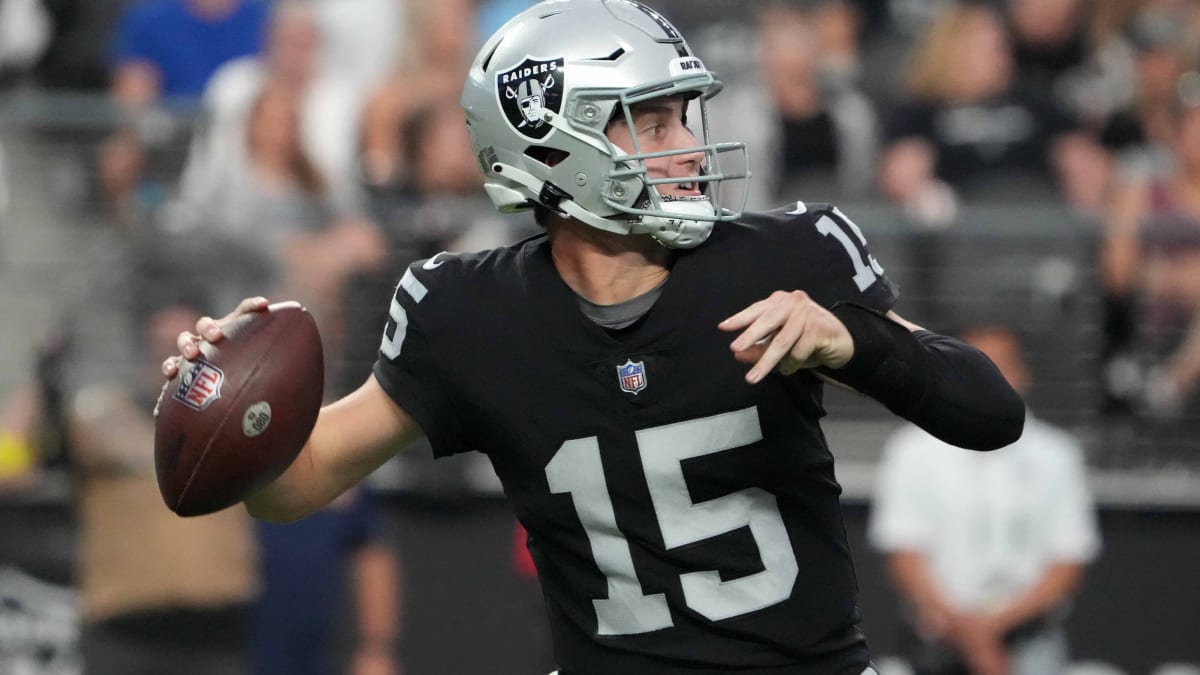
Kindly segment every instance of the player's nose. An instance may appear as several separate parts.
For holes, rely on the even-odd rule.
[[[673,156],[674,163],[689,171],[688,175],[698,175],[700,166],[704,164],[705,152],[698,145],[695,136],[685,127],[680,127],[680,131],[676,135],[675,146],[680,152]]]

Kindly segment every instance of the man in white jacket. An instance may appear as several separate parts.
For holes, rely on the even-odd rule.
[[[1078,586],[1087,563],[1097,555],[1100,545],[1092,500],[1086,482],[1084,457],[1078,442],[1067,433],[1028,414],[1023,436],[1014,444],[990,453],[965,453],[910,425],[898,430],[884,448],[869,534],[871,543],[886,554],[893,579],[912,612],[910,616],[920,647],[912,654],[915,671],[920,674],[1045,675],[1062,672],[1068,658],[1062,620],[1073,592]],[[989,356],[1017,391],[1026,390],[1029,378],[1018,337],[1010,328],[997,325],[971,328],[962,338]]]

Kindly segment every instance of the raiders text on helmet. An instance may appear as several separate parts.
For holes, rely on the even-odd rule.
[[[462,95],[473,146],[484,173],[487,193],[502,212],[525,210],[539,204],[600,229],[623,234],[648,233],[665,245],[681,248],[697,246],[707,238],[715,221],[735,219],[741,211],[722,207],[720,185],[727,180],[747,180],[748,173],[722,174],[717,157],[727,152],[746,154],[743,143],[713,143],[708,140],[706,100],[721,91],[721,84],[663,15],[633,0],[545,0],[512,19],[487,41],[474,61]],[[632,155],[615,146],[604,134],[608,123],[618,114],[632,126],[631,106],[654,98],[680,95],[691,100],[700,113],[699,146],[646,154],[635,144]],[[645,165],[646,159],[704,153],[704,167],[700,177],[650,178]],[[673,199],[660,195],[656,185],[696,181],[705,183],[705,196]]]

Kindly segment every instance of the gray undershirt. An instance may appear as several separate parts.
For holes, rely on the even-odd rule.
[[[645,293],[625,301],[609,305],[596,304],[577,294],[577,301],[583,314],[595,323],[603,328],[611,330],[618,330],[628,327],[644,316],[650,309],[661,295],[666,279],[660,284]]]

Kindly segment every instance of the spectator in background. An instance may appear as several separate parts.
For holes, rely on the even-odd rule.
[[[1082,76],[1082,70],[1088,59],[1090,48],[1087,31],[1088,5],[1087,0],[1006,0],[1005,18],[1012,38],[1014,66],[1018,82],[1029,90],[1048,93],[1050,98],[1065,109],[1077,112],[1075,81]]]
[[[160,147],[172,141],[179,127],[159,106],[164,103],[183,107],[185,114],[190,113],[213,73],[223,64],[233,59],[259,52],[269,6],[265,0],[132,0],[119,20],[110,48],[111,83],[109,89],[117,108],[116,129],[101,145],[97,162],[102,172],[101,182],[107,190],[126,179],[130,158],[146,159],[153,146]],[[126,208],[133,200],[112,199],[109,193],[110,201],[117,201],[123,219],[138,210]],[[126,194],[137,194],[131,188]]]
[[[443,250],[467,251],[480,250],[509,242],[530,230],[495,214],[481,188],[479,170],[461,110],[448,111],[433,105],[413,111],[400,134],[405,165],[413,169],[404,182],[391,190],[375,192],[373,206],[376,219],[383,223],[393,240],[393,250],[407,249],[408,257],[427,257]]]
[[[913,426],[904,427],[889,439],[884,449],[868,532],[871,543],[885,554],[894,582],[906,603],[918,643],[911,656],[916,675],[1049,675],[1066,672],[1067,648],[1063,622],[1072,594],[1079,586],[1087,563],[1097,555],[1100,544],[1081,445],[1066,433],[1030,415],[1021,439],[993,453],[969,453],[945,444]],[[1013,387],[1024,394],[1030,380],[1018,336],[1006,326],[983,324],[966,331],[963,339],[988,355]]]
[[[225,298],[242,295],[254,286],[270,288],[274,296],[299,300],[313,312],[329,353],[336,353],[341,343],[342,323],[340,298],[349,275],[366,272],[381,263],[387,248],[377,226],[353,207],[342,204],[330,193],[327,181],[301,143],[299,133],[300,102],[292,89],[280,83],[267,83],[255,97],[240,136],[230,136],[226,160],[205,165],[213,170],[204,180],[196,179],[182,198],[173,225],[198,229],[201,236],[239,250],[244,259],[226,274]],[[327,381],[336,381],[337,359],[327,359]]]
[[[310,0],[322,32],[322,67],[333,74],[346,86],[352,88],[363,98],[387,76],[396,62],[406,34],[408,0]]]
[[[39,450],[37,446],[38,431],[41,415],[41,392],[34,381],[21,382],[13,391],[7,393],[0,405],[0,489],[24,486],[39,461]]]
[[[67,0],[39,0],[49,16],[51,30],[45,52],[36,66],[36,83],[49,89],[96,92],[106,92],[111,84],[111,41],[120,17],[135,0],[90,0],[86,2]]]
[[[431,107],[457,111],[459,94],[476,47],[475,37],[477,14],[472,0],[409,0],[410,15],[407,22],[408,32],[403,42],[403,52],[390,76],[371,93],[363,113],[359,157],[361,172],[369,186],[376,188],[395,187],[406,180],[411,169],[404,164],[406,138],[402,132],[414,111]]]
[[[153,208],[158,201],[154,194],[158,184],[149,179],[145,171],[148,160],[148,149],[139,139],[135,130],[125,126],[101,142],[97,158],[97,175],[104,204],[107,210],[107,220],[112,226],[131,232],[142,228],[152,216]]]
[[[241,152],[249,112],[266,88],[282,90],[298,101],[297,119],[299,138],[304,151],[324,178],[331,196],[347,207],[356,206],[359,200],[356,179],[356,137],[362,101],[361,92],[341,73],[322,66],[322,56],[328,44],[314,5],[307,0],[276,0],[268,23],[266,45],[262,54],[238,58],[223,65],[213,76],[204,92],[202,107],[203,123],[197,134],[184,181],[200,180],[221,175],[230,154]]]
[[[1111,0],[1101,3],[1090,3],[1087,10],[1086,40],[1089,47],[1085,69],[1087,73],[1080,80],[1076,99],[1083,122],[1091,128],[1101,128],[1104,119],[1131,98],[1133,89],[1131,85],[1133,78],[1130,51],[1124,34],[1133,18],[1140,10],[1145,0]]]
[[[170,673],[177,675],[236,675],[247,672],[246,637],[250,604],[257,592],[256,551],[250,522],[243,510],[233,509],[202,517],[181,519],[166,508],[159,492],[154,465],[153,406],[162,384],[151,362],[141,357],[169,348],[174,334],[189,322],[189,317],[209,306],[176,283],[169,286],[159,278],[135,276],[117,284],[97,283],[87,306],[71,314],[76,338],[62,385],[66,393],[65,419],[49,421],[66,426],[74,466],[79,537],[77,575],[83,620],[82,651],[87,675],[124,675]],[[125,337],[119,323],[129,314],[135,333]],[[154,249],[125,262],[138,269]],[[101,283],[128,270],[104,268]]]
[[[0,89],[13,81],[19,81],[44,52],[51,40],[52,20],[39,0],[0,0]]]
[[[820,56],[822,81],[828,86],[839,88],[856,83],[862,75],[862,37],[865,8],[861,6],[860,0],[807,0],[798,6],[785,2],[776,2],[777,8],[795,7],[802,10],[812,29],[812,37],[816,42]]]
[[[1107,295],[1107,383],[1110,399],[1160,414],[1178,413],[1200,382],[1200,176],[1200,73],[1188,72],[1177,81],[1170,117],[1169,139],[1173,160],[1169,171],[1127,176],[1116,188],[1107,220],[1100,267]],[[1137,372],[1136,361],[1151,359],[1150,374],[1127,383],[1121,372]]]
[[[380,530],[373,502],[362,487],[344,493],[328,507],[292,524],[258,522],[257,528],[262,554],[263,591],[255,609],[252,625],[254,675],[398,675],[399,597],[400,563]],[[343,668],[338,657],[339,636],[353,639]],[[350,631],[341,620],[347,602],[354,612]]]
[[[60,325],[40,336],[35,345],[35,353],[29,379],[23,379],[0,399],[0,492],[36,489],[40,470],[68,468],[71,462],[63,420],[64,358],[71,347],[64,326]]]
[[[1010,43],[1000,16],[985,4],[950,4],[933,23],[917,48],[907,77],[911,100],[890,116],[879,176],[881,191],[919,223],[944,226],[953,223],[958,199],[1013,198],[1063,199],[1073,208],[1088,212],[1098,209],[1108,177],[1106,153],[1069,116],[1046,100],[1018,87]]]
[[[831,13],[845,4],[821,2],[817,9],[805,10],[782,3],[767,4],[759,13],[754,41],[757,46],[757,75],[732,86],[726,95],[714,100],[712,118],[715,137],[746,137],[752,171],[757,181],[748,200],[751,208],[804,198],[812,194],[832,195],[831,199],[863,197],[871,191],[878,140],[876,117],[872,104],[854,85],[855,62],[848,48],[842,47],[833,61],[821,48],[820,21],[841,25],[829,16],[850,17]],[[852,29],[846,28],[840,32],[854,34]]]
[[[1115,153],[1126,170],[1160,170],[1171,164],[1176,86],[1182,74],[1196,65],[1195,49],[1188,43],[1185,25],[1178,11],[1151,8],[1138,13],[1121,33],[1121,42],[1126,47],[1130,85],[1129,100],[1104,119],[1100,139]]]
[[[121,18],[112,44],[112,93],[123,108],[137,109],[164,99],[198,99],[212,74],[225,62],[259,52],[266,22],[268,5],[264,0],[148,0],[131,5]]]

